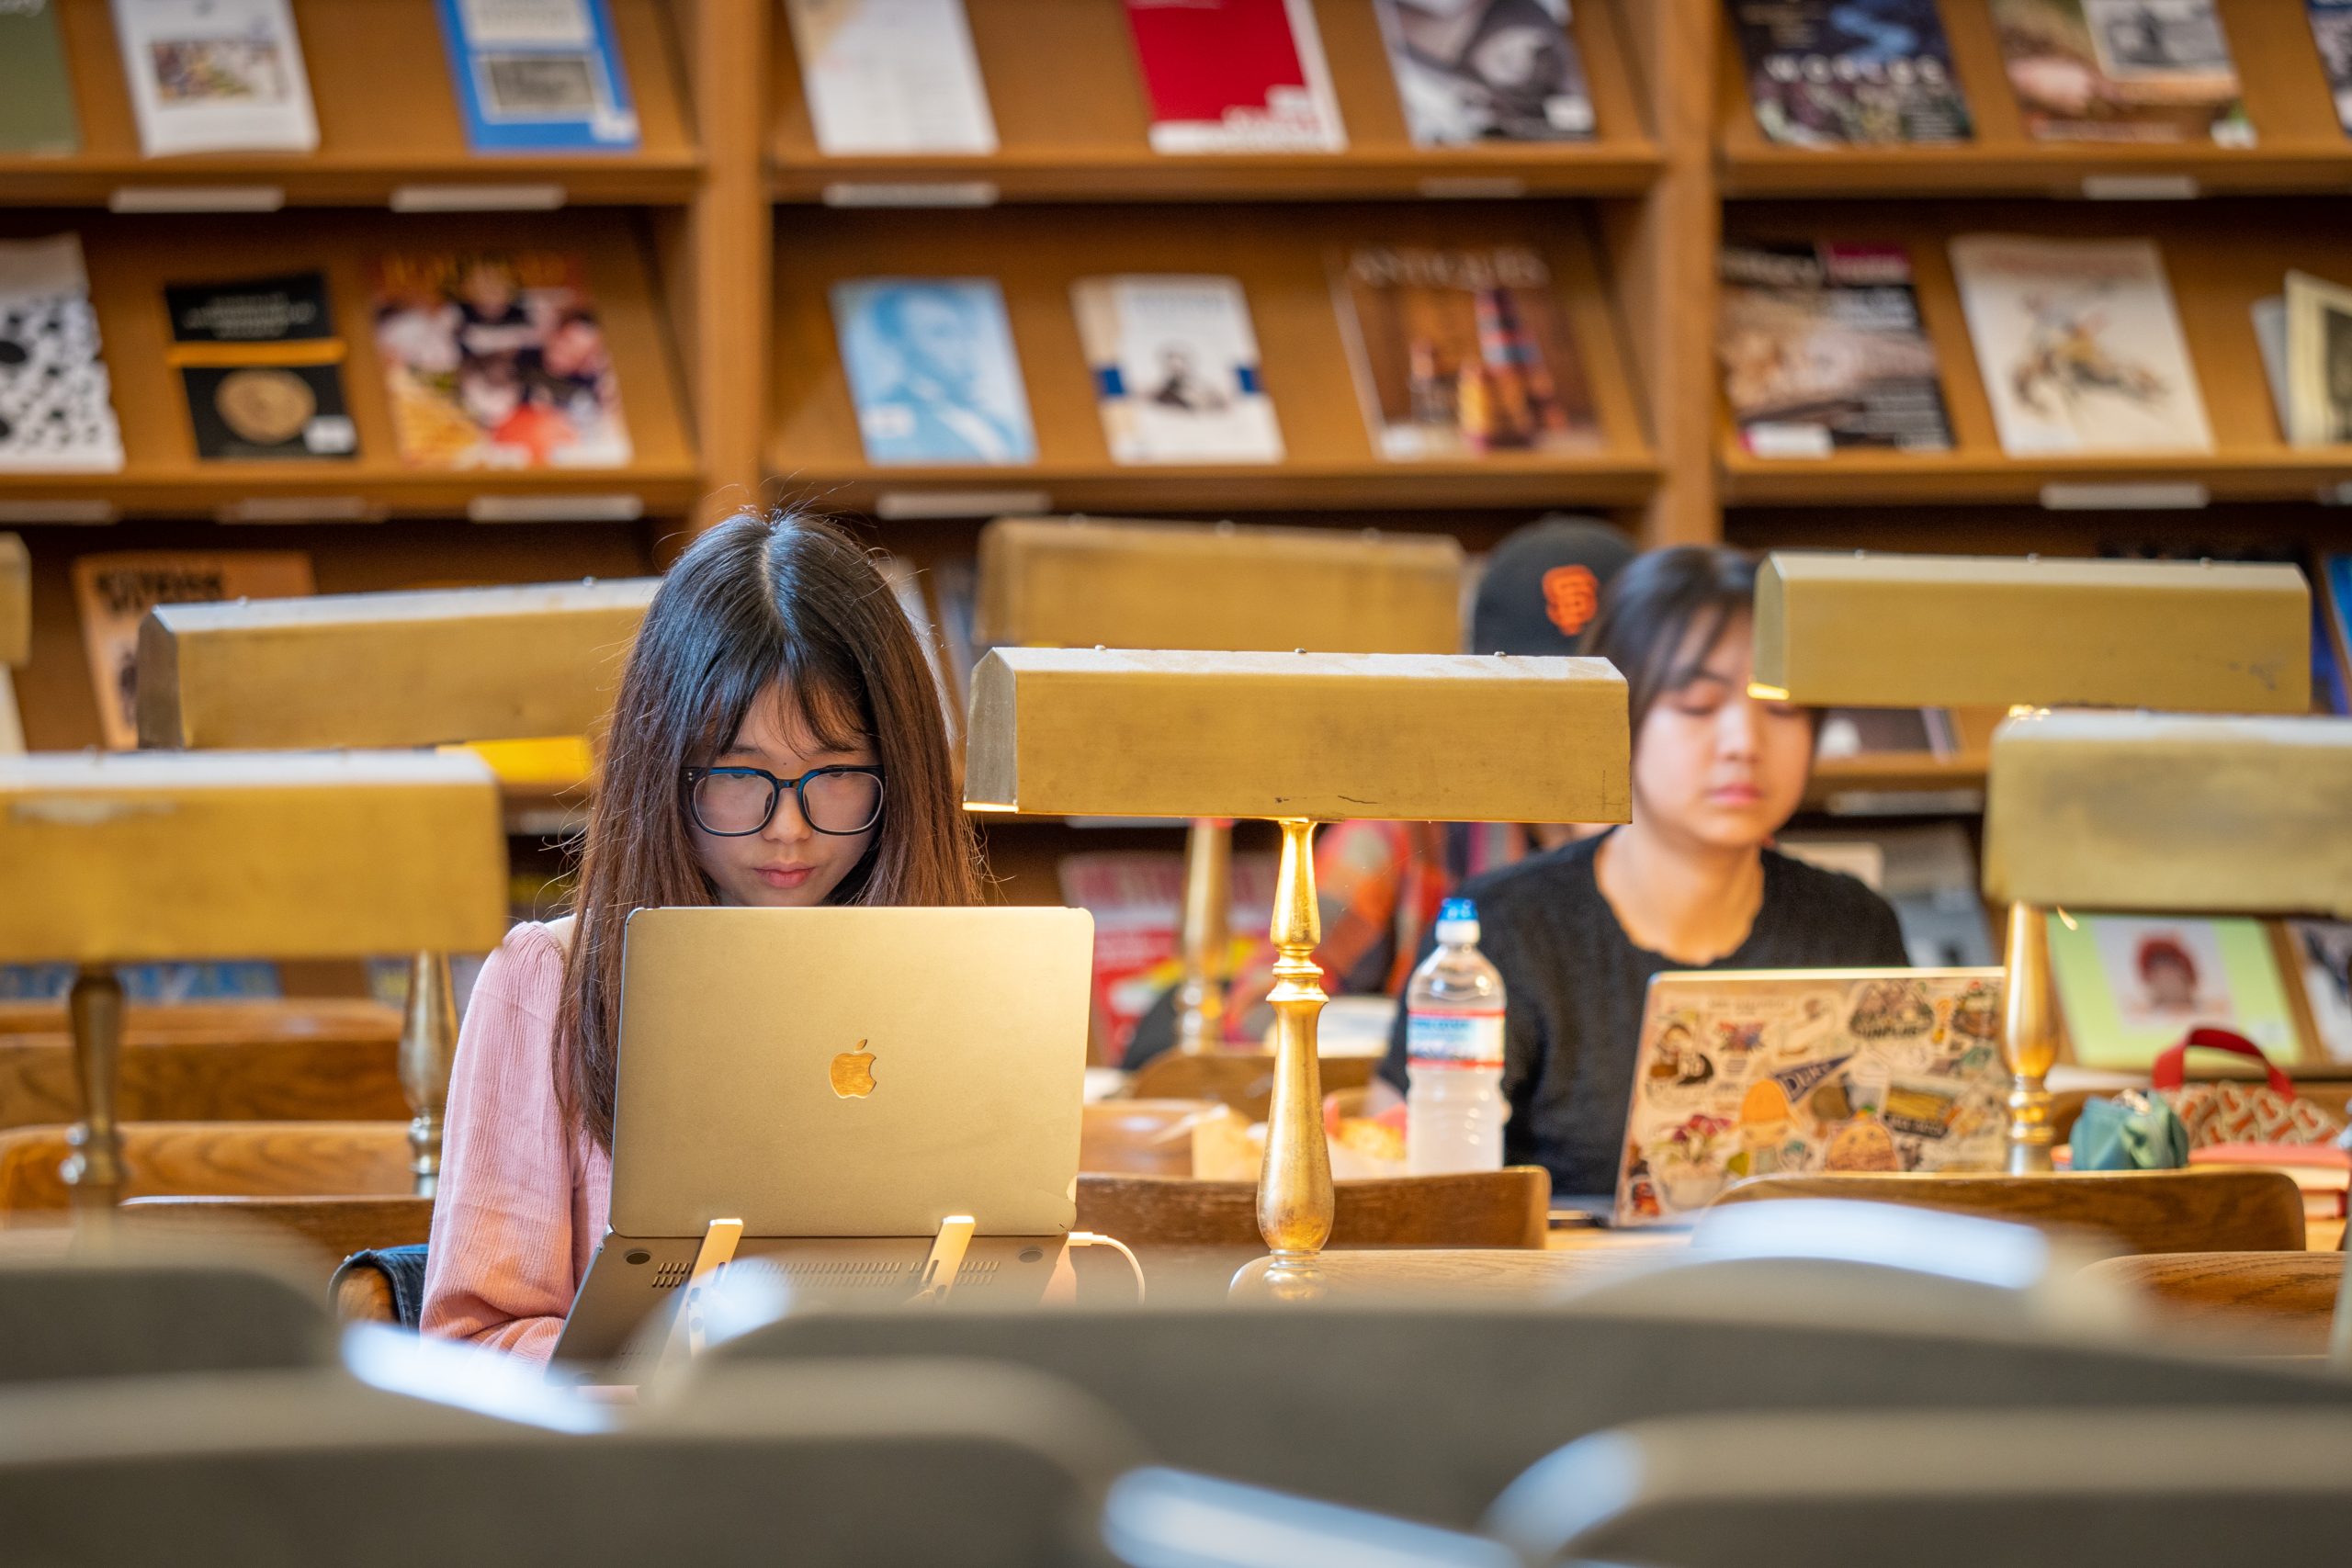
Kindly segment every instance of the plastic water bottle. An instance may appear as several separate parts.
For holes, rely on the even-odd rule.
[[[1414,1174],[1499,1169],[1503,1162],[1502,1127],[1509,1110],[1501,1089],[1504,1063],[1505,988],[1498,970],[1476,948],[1479,931],[1475,904],[1467,899],[1448,899],[1442,904],[1435,932],[1438,946],[1410,976],[1406,998],[1409,1089],[1406,1139],[1408,1169]]]

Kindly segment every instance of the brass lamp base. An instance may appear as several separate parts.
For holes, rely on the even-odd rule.
[[[2047,1173],[2052,1169],[2052,1151],[2056,1137],[2050,1115],[2052,1097],[2044,1081],[2056,1058],[2056,1037],[2052,1020],[2047,935],[2043,910],[2036,905],[2018,903],[2010,905],[2005,949],[2005,1005],[2004,1059],[2013,1074],[2013,1089],[2008,1098],[2007,1170],[2012,1174]]]
[[[420,1196],[435,1196],[441,1162],[444,1119],[458,1030],[453,985],[446,953],[421,953],[412,955],[398,1063],[402,1089],[413,1112],[409,1132],[413,1192]]]
[[[1183,974],[1177,998],[1175,1049],[1183,1054],[1206,1054],[1220,1050],[1224,1044],[1231,848],[1230,821],[1220,818],[1194,818],[1188,832],[1182,945]]]
[[[109,966],[85,964],[79,970],[69,997],[73,1057],[84,1115],[67,1134],[73,1152],[60,1168],[77,1209],[107,1213],[119,1201],[126,1179],[116,1107],[123,1023],[123,999],[120,983]]]
[[[1304,1299],[1320,1291],[1317,1259],[1331,1232],[1334,1206],[1328,1145],[1322,1121],[1317,1035],[1318,1016],[1327,999],[1312,953],[1320,937],[1312,855],[1313,821],[1282,819],[1282,846],[1271,935],[1277,951],[1270,1001],[1275,1011],[1276,1060],[1257,1205],[1258,1226],[1274,1261],[1264,1276],[1265,1287],[1277,1299]]]

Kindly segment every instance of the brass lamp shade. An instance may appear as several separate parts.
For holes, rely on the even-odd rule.
[[[971,810],[1122,816],[1623,822],[1629,814],[1629,741],[1625,682],[1605,660],[1471,656],[996,649],[974,668],[965,796]]]
[[[159,606],[140,629],[138,720],[141,745],[190,749],[412,746],[585,734],[605,716],[628,648],[659,580],[634,579],[613,581]]]
[[[2301,714],[2309,708],[2310,589],[2299,569],[2283,565],[1775,552],[1759,570],[1755,603],[1755,682],[1808,705],[1866,706],[2109,706],[2204,712]]]
[[[405,752],[251,756],[128,753],[0,757],[0,962],[72,961],[86,964],[158,959],[346,957],[424,949],[476,953],[497,946],[505,930],[507,858],[497,787],[487,767],[473,758]]]
[[[1984,868],[1984,892],[1996,901],[2103,910],[2276,914],[2302,912],[2352,919],[2352,719],[2204,717],[2129,713],[2064,712],[2012,717],[1997,729],[1991,743]]]
[[[0,671],[29,663],[30,630],[30,573],[28,553],[18,535],[0,533]]]
[[[982,530],[978,549],[978,628],[983,645],[1449,653],[1460,647],[1463,554],[1453,536],[1355,533],[1332,530],[1040,517],[997,519]]]

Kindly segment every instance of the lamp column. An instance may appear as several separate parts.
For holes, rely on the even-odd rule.
[[[73,1055],[84,1116],[67,1134],[72,1151],[61,1168],[76,1207],[107,1211],[119,1201],[125,1178],[117,1113],[117,1096],[123,1023],[123,998],[119,981],[109,966],[89,963],[81,966],[69,996]]]
[[[1183,977],[1178,993],[1175,1040],[1177,1051],[1191,1054],[1213,1053],[1223,1046],[1228,929],[1230,821],[1220,818],[1196,818],[1191,824],[1187,840],[1182,937]]]
[[[1319,1285],[1315,1260],[1330,1235],[1334,1209],[1329,1151],[1322,1121],[1317,1037],[1318,1015],[1327,1000],[1313,953],[1320,936],[1313,860],[1313,821],[1284,818],[1271,936],[1277,952],[1270,1000],[1275,1013],[1276,1057],[1257,1210],[1260,1231],[1273,1258],[1263,1280],[1277,1299],[1313,1295]]]
[[[2051,1171],[2054,1132],[2051,1118],[2052,1096],[2044,1081],[2056,1058],[2056,1038],[2052,1018],[2047,936],[2042,908],[2022,902],[2010,905],[2005,952],[2005,1006],[2004,1058],[2014,1077],[2009,1104],[2007,1169],[2014,1175]]]

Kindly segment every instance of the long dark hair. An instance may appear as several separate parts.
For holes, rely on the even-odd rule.
[[[684,804],[683,769],[708,764],[735,737],[753,702],[780,685],[810,739],[829,750],[871,744],[884,773],[884,812],[872,847],[828,899],[839,905],[970,905],[981,896],[975,839],[962,811],[936,683],[907,618],[866,553],[837,527],[813,515],[743,512],[701,536],[680,557],[655,595],[631,648],[613,713],[582,852],[572,935],[556,1025],[559,1095],[570,1122],[608,1150],[612,1142],[623,940],[627,918],[639,908],[711,905],[717,894],[695,860]]]
[[[1598,616],[1587,627],[1579,652],[1609,660],[1627,681],[1630,731],[1637,739],[1646,716],[1658,700],[1692,680],[1736,616],[1752,613],[1757,570],[1753,558],[1728,547],[1679,546],[1645,552],[1625,566],[1608,584]],[[1694,627],[1703,628],[1688,661],[1677,661]]]

